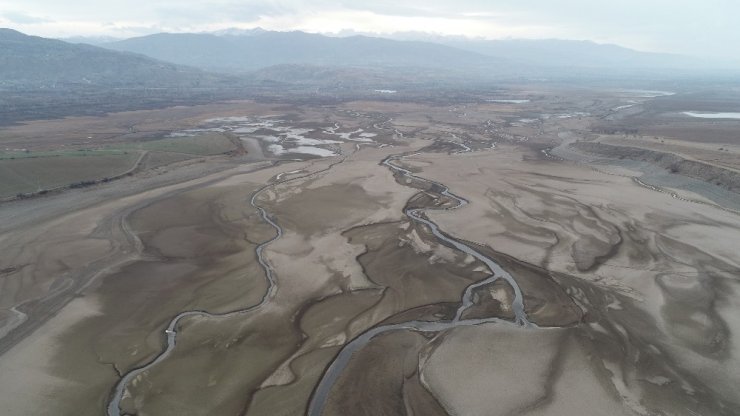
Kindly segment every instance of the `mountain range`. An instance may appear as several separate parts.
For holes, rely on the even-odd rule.
[[[109,87],[172,87],[183,88],[273,83],[364,85],[379,82],[402,84],[409,82],[483,81],[487,82],[517,79],[592,79],[625,76],[638,77],[646,74],[656,77],[673,77],[699,73],[703,62],[683,56],[642,52],[617,46],[581,41],[553,40],[487,40],[407,34],[413,40],[400,40],[358,35],[342,37],[298,32],[278,32],[259,29],[229,29],[213,33],[163,33],[121,40],[95,39],[99,46],[80,43],[84,38],[71,39],[67,42],[26,35],[10,29],[0,29],[0,86],[55,87],[61,85],[93,85]]]
[[[258,29],[246,30],[235,29],[211,33],[158,34],[122,40],[76,38],[63,41],[26,35],[11,29],[0,29],[0,124],[32,119],[160,107],[247,98],[271,100],[288,95],[313,100],[333,100],[377,95],[373,91],[380,89],[399,90],[398,96],[420,94],[428,100],[432,91],[443,94],[451,87],[478,91],[505,82],[537,82],[624,83],[636,84],[657,81],[680,82],[689,77],[702,80],[715,74],[735,81],[737,71],[712,69],[710,65],[686,57],[641,52],[615,46],[588,42],[553,40],[545,41],[513,40],[489,41],[461,38],[418,36],[414,39],[402,40],[359,35],[343,37],[295,32],[275,32]],[[85,42],[100,43],[96,47]]]
[[[100,45],[110,49],[141,54],[161,60],[213,71],[240,73],[253,71],[276,65],[292,64],[334,67],[397,68],[416,67],[452,70],[463,68],[467,70],[479,70],[485,68],[494,68],[506,60],[429,42],[400,41],[362,36],[342,37],[332,37],[302,32],[263,32],[233,35],[201,34],[178,34],[164,33],[128,39]]]
[[[548,67],[575,68],[669,68],[696,68],[700,66],[723,66],[718,62],[708,62],[691,57],[676,54],[648,52],[640,51],[612,44],[607,44],[584,40],[550,39],[504,39],[490,40],[460,36],[437,35],[423,32],[396,32],[384,36],[390,39],[401,41],[419,41],[439,44],[494,57],[505,57],[520,63]],[[374,36],[377,34],[349,31],[344,31],[339,34],[345,36]]]
[[[141,55],[115,51],[84,44],[72,44],[58,40],[26,35],[11,29],[0,29],[0,86],[10,87],[19,86],[29,86],[41,88],[55,88],[67,85],[118,87],[170,87],[197,86],[217,82],[221,78],[201,70],[161,61]]]
[[[604,70],[612,73],[625,72],[667,70],[696,70],[706,63],[694,58],[678,55],[637,51],[615,45],[573,40],[489,40],[407,33],[394,34],[395,39],[383,38],[358,34],[350,36],[329,36],[299,32],[275,32],[258,29],[229,29],[211,33],[185,34],[162,33],[100,44],[106,48],[143,54],[162,60],[203,69],[227,72],[247,72],[281,64],[333,66],[376,67],[419,67],[471,72],[476,71],[496,74],[549,73],[560,70]]]

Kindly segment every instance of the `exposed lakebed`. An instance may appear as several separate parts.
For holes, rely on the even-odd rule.
[[[335,156],[341,153],[338,145],[346,142],[373,143],[377,133],[360,128],[346,128],[337,123],[322,125],[296,126],[288,120],[270,117],[237,117],[208,118],[199,127],[170,133],[170,137],[190,137],[210,133],[217,133],[232,134],[244,141],[256,139],[266,151],[275,156],[279,156],[291,154],[299,154],[323,157]]]

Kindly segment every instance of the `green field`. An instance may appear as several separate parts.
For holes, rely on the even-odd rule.
[[[153,151],[149,151],[148,155],[143,159],[141,169],[146,170],[168,165],[172,163],[180,162],[198,157],[198,156],[189,154],[169,152]]]
[[[178,153],[183,153],[201,156],[205,156],[221,154],[234,150],[235,146],[228,138],[221,134],[209,134],[200,136],[168,138],[145,142],[138,144],[137,147],[144,150],[160,151]]]
[[[235,146],[228,138],[220,134],[208,134],[199,136],[168,138],[142,142],[117,144],[97,149],[88,149],[45,151],[0,151],[0,197],[8,197],[23,193],[32,193],[86,181],[93,181],[116,176],[131,169],[144,151],[150,151],[143,168],[147,169],[198,156],[208,156],[221,154],[234,150]]]
[[[91,149],[49,151],[35,151],[31,152],[17,151],[0,151],[0,161],[4,160],[25,159],[41,158],[62,157],[83,157],[92,156],[115,155],[123,155],[127,153],[127,149],[112,149],[89,150]]]
[[[117,175],[126,171],[131,168],[140,156],[140,152],[119,152],[92,152],[92,154],[60,154],[53,156],[48,155],[43,157],[0,158],[0,197],[12,196],[21,193],[29,193],[71,184],[82,181],[96,180]]]
[[[131,143],[112,146],[105,150],[116,152],[125,151],[149,151],[148,156],[144,159],[142,168],[148,169],[197,157],[220,155],[235,150],[234,144],[225,136],[221,134],[216,133],[190,137],[173,137],[135,143]]]

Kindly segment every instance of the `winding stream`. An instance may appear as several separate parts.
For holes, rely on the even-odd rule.
[[[319,416],[323,411],[329,392],[355,352],[362,348],[371,340],[381,334],[401,330],[410,330],[420,332],[438,332],[457,327],[470,326],[488,323],[497,323],[521,326],[531,326],[524,309],[521,291],[514,278],[492,259],[466,244],[445,234],[438,226],[424,215],[426,208],[405,209],[405,214],[414,221],[426,225],[440,242],[472,256],[485,264],[491,273],[489,277],[468,286],[463,294],[460,305],[453,319],[449,321],[412,321],[372,328],[345,345],[329,366],[312,395],[308,410],[308,416]],[[255,249],[258,261],[265,273],[269,286],[259,303],[250,307],[220,314],[216,314],[201,310],[193,310],[180,313],[171,320],[165,331],[166,339],[166,348],[151,361],[124,374],[114,388],[111,399],[107,407],[107,416],[121,416],[120,404],[129,383],[139,375],[166,359],[173,351],[177,342],[177,326],[183,318],[194,316],[213,318],[230,317],[249,313],[265,305],[274,297],[277,287],[273,270],[264,257],[264,249],[283,235],[282,229],[257,202],[259,195],[268,188],[279,184],[313,175],[330,169],[342,160],[325,169],[290,179],[280,180],[285,174],[297,173],[293,171],[278,175],[277,180],[260,188],[253,193],[250,199],[250,205],[257,210],[264,221],[276,230],[276,235],[270,239],[259,244]],[[473,292],[477,288],[494,282],[503,278],[514,290],[514,298],[511,305],[515,318],[514,323],[497,318],[475,319],[462,319],[463,313],[473,305]],[[443,184],[413,175],[410,171],[391,162],[413,155],[394,155],[384,159],[381,164],[404,177],[431,184],[435,192],[456,202],[455,206],[436,209],[453,210],[469,204],[467,200],[454,194]]]
[[[463,294],[460,307],[451,321],[421,321],[417,320],[401,323],[374,327],[354,339],[343,347],[327,369],[313,393],[307,412],[307,416],[320,416],[323,412],[329,393],[347,365],[354,353],[362,348],[375,337],[382,334],[400,330],[409,330],[419,332],[438,332],[458,327],[478,325],[488,323],[498,323],[521,326],[534,326],[528,320],[524,308],[521,290],[513,277],[492,259],[479,252],[470,246],[443,233],[436,224],[423,215],[425,209],[406,209],[405,214],[414,221],[428,226],[435,237],[441,241],[483,262],[490,270],[491,276],[467,287]],[[477,288],[491,283],[499,279],[504,279],[514,290],[514,299],[511,306],[515,316],[514,323],[495,318],[477,319],[462,319],[462,313],[473,305],[473,292]],[[452,210],[467,205],[469,201],[450,192],[445,185],[413,175],[410,171],[392,163],[394,161],[411,155],[396,155],[385,158],[380,164],[405,177],[432,184],[437,188],[436,192],[457,202],[453,207],[439,209]]]
[[[278,175],[275,182],[265,185],[253,192],[249,204],[256,209],[264,221],[276,230],[275,236],[259,244],[255,249],[258,261],[264,271],[268,284],[268,288],[259,303],[249,307],[229,312],[218,314],[200,310],[185,311],[175,316],[170,322],[165,331],[167,345],[165,349],[151,361],[124,374],[114,388],[111,399],[107,407],[107,416],[121,416],[120,404],[127,386],[136,377],[166,359],[175,348],[178,334],[177,329],[178,324],[184,317],[199,316],[211,318],[223,318],[246,314],[258,309],[266,304],[274,297],[277,287],[273,270],[263,255],[264,249],[283,235],[283,230],[256,201],[260,194],[267,189],[276,185],[303,178],[327,171],[337,164],[342,163],[344,158],[339,161],[331,164],[326,168],[300,176],[283,180],[279,180],[285,175],[297,173],[298,171],[285,172]]]

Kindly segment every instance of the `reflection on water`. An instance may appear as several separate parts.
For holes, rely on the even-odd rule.
[[[691,117],[709,119],[740,119],[740,112],[698,112],[688,111],[682,113]]]
[[[521,104],[530,102],[530,100],[526,99],[488,99],[487,102],[494,103],[515,104]]]

